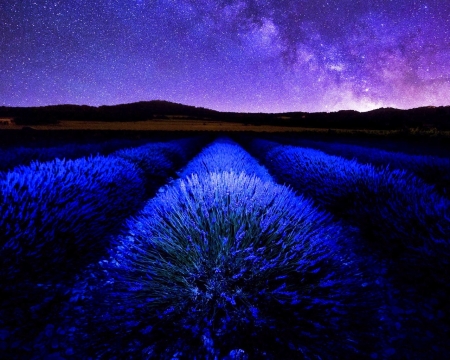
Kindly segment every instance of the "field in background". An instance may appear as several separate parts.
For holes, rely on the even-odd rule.
[[[125,122],[81,121],[60,121],[60,124],[32,126],[32,128],[42,130],[123,130],[146,131],[245,131],[268,132],[302,131],[304,131],[304,128],[289,128],[282,126],[274,126],[264,125],[260,126],[226,122],[183,119],[155,119],[157,120]],[[8,125],[0,125],[0,129],[7,129],[18,130],[23,128],[23,126],[14,124]],[[307,130],[326,131],[328,129],[309,129]]]
[[[415,128],[399,130],[381,130],[359,129],[336,129],[301,127],[247,124],[235,122],[226,122],[202,119],[193,119],[177,117],[166,119],[158,119],[143,121],[122,122],[88,121],[63,120],[56,124],[26,126],[26,128],[31,128],[37,130],[95,130],[118,131],[192,131],[237,132],[283,132],[302,133],[306,132],[311,133],[327,133],[332,132],[336,134],[342,134],[390,136],[410,136],[450,138],[450,131],[446,131],[433,129],[415,129]],[[24,125],[17,125],[13,123],[5,124],[0,124],[0,130],[20,130],[24,128]]]

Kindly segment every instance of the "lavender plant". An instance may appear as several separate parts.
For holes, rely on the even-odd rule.
[[[397,151],[388,151],[370,147],[331,142],[306,140],[302,139],[295,142],[296,146],[312,148],[323,151],[328,154],[342,157],[350,160],[354,159],[363,164],[369,164],[381,168],[386,168],[387,166],[392,170],[405,170],[414,174],[422,179],[429,184],[435,185],[437,190],[444,194],[450,195],[448,192],[450,188],[450,158],[427,155],[415,155],[407,154]]]
[[[57,158],[61,159],[72,160],[86,156],[99,154],[102,155],[107,155],[112,152],[122,148],[141,145],[145,140],[112,139],[114,140],[85,144],[73,143],[56,146],[44,147],[23,147],[23,146],[4,149],[0,149],[0,172],[12,171],[16,166],[24,166],[28,165],[33,161],[37,161],[41,162],[50,161]]]
[[[3,282],[7,281],[18,282],[17,276],[30,279],[54,277],[56,267],[59,274],[63,273],[62,268],[69,270],[74,268],[72,261],[87,262],[90,256],[104,249],[104,240],[109,232],[117,226],[117,221],[123,219],[138,208],[142,201],[144,184],[141,171],[132,164],[121,159],[99,156],[74,160],[56,160],[45,163],[33,162],[28,166],[19,167],[8,173],[0,183],[0,260],[1,264],[0,273]]]
[[[206,139],[201,137],[188,138],[176,140],[164,143],[152,143],[139,147],[117,150],[112,156],[122,158],[134,164],[142,170],[146,180],[146,191],[148,195],[153,195],[156,190],[170,179],[176,176],[175,171],[189,160],[199,149]]]
[[[255,158],[254,158],[240,146],[230,138],[222,137],[216,140],[207,147],[191,161],[185,169],[179,173],[180,177],[185,177],[192,174],[201,174],[214,172],[233,171],[237,173],[244,172],[250,175],[255,175],[265,181],[273,181],[272,177],[268,172],[265,167],[261,166]]]
[[[91,297],[84,342],[93,357],[130,357],[168,359],[176,358],[221,359],[239,354],[255,358],[352,358],[365,355],[370,348],[369,336],[377,325],[374,315],[374,295],[371,281],[362,271],[351,251],[352,241],[348,231],[313,206],[311,201],[298,197],[288,188],[242,173],[224,172],[195,175],[178,181],[150,201],[138,216],[129,220],[123,234],[117,237],[109,258],[103,261],[96,275],[99,280]],[[118,338],[112,343],[106,339],[112,337]]]
[[[141,207],[148,194],[144,190],[154,190],[201,146],[203,137],[177,140],[165,143],[152,143],[142,147],[120,151],[114,156],[105,157],[100,156],[71,160],[56,160],[44,163],[34,162],[29,166],[21,166],[8,173],[0,174],[0,281],[0,351],[5,358],[49,358],[66,347],[63,355],[72,355],[73,351],[68,344],[70,340],[64,334],[74,334],[73,303],[80,295],[71,286],[77,273],[87,265],[98,260],[101,256],[106,254],[109,246],[108,235],[119,229],[123,220]]]
[[[440,283],[446,283],[443,274],[448,274],[450,253],[450,220],[449,216],[450,202],[435,191],[434,187],[425,183],[420,179],[405,171],[380,168],[335,156],[328,155],[318,150],[289,146],[276,146],[276,143],[256,139],[251,145],[255,154],[260,154],[264,159],[264,163],[276,176],[278,180],[290,184],[298,191],[312,198],[330,211],[360,228],[365,238],[385,253],[395,257],[409,268],[407,272],[413,281],[419,276],[430,277]]]

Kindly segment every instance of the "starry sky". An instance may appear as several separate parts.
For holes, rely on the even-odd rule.
[[[37,106],[61,104],[109,105],[159,99],[218,110],[239,112],[334,111],[349,109],[364,111],[382,107],[407,108],[450,105],[450,0],[146,0],[0,0],[0,106]]]

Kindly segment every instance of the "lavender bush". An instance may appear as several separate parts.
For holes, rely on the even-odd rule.
[[[117,222],[137,210],[142,198],[144,185],[141,171],[132,164],[121,159],[99,156],[74,160],[56,160],[45,163],[33,162],[30,166],[17,168],[12,172],[7,173],[5,178],[0,184],[0,231],[2,235],[0,245],[1,279],[15,279],[17,271],[29,278],[35,278],[45,273],[49,276],[54,276],[54,269],[61,271],[61,267],[68,269],[74,266],[72,260],[86,261],[87,257],[103,248],[102,241],[111,229],[117,226]],[[35,266],[26,266],[31,263]]]
[[[287,188],[243,173],[223,172],[194,175],[178,181],[150,201],[138,216],[129,220],[123,234],[117,237],[109,258],[103,261],[95,273],[98,280],[83,296],[90,297],[83,343],[86,353],[93,357],[120,358],[127,357],[169,359],[175,358],[222,359],[240,354],[250,358],[352,358],[366,355],[375,341],[371,336],[377,327],[374,308],[375,297],[372,282],[362,271],[351,251],[352,239],[348,231],[313,206],[311,202],[295,195]]]
[[[4,172],[13,170],[17,166],[24,166],[28,165],[33,161],[37,161],[42,162],[51,161],[57,158],[61,159],[72,160],[91,155],[107,155],[114,151],[123,148],[142,145],[143,140],[136,140],[116,139],[95,143],[82,144],[74,143],[56,146],[44,147],[16,147],[0,149],[0,171]]]
[[[153,195],[156,190],[171,178],[176,177],[176,170],[186,163],[201,147],[206,141],[206,137],[195,137],[191,138],[181,139],[163,143],[152,143],[138,147],[118,150],[110,156],[122,158],[134,164],[142,170],[146,180],[146,191],[149,196]]]
[[[437,186],[435,187],[444,194],[450,195],[450,159],[442,157],[427,155],[415,155],[407,154],[397,151],[387,151],[376,148],[354,145],[332,142],[304,140],[296,141],[296,146],[307,147],[323,151],[328,154],[342,157],[350,160],[354,159],[363,164],[368,164],[382,168],[388,167],[392,170],[406,170],[416,175],[429,184]]]
[[[110,245],[108,235],[119,229],[123,220],[141,208],[149,193],[144,190],[156,190],[158,184],[168,180],[166,176],[172,173],[192,155],[205,139],[198,137],[163,143],[154,143],[138,148],[126,149],[108,157],[99,156],[73,160],[55,160],[44,163],[34,162],[29,166],[20,166],[0,177],[0,282],[0,351],[5,358],[58,358],[74,354],[69,344],[76,329],[73,325],[76,309],[74,305],[79,296],[76,290],[71,289],[78,273],[107,253],[107,249]]]
[[[439,195],[434,188],[411,174],[403,171],[360,164],[356,161],[326,154],[318,150],[289,146],[280,146],[275,143],[263,140],[254,140],[250,147],[254,154],[260,154],[265,164],[276,176],[278,180],[288,183],[300,192],[312,198],[330,211],[360,228],[365,238],[385,253],[396,258],[410,268],[405,275],[414,280],[417,276],[432,277],[440,283],[445,282],[443,275],[448,273],[450,254],[450,233],[449,200]]]
[[[264,167],[259,164],[251,155],[235,142],[228,138],[223,137],[218,139],[205,148],[193,159],[189,162],[188,166],[179,173],[180,177],[185,177],[192,174],[204,174],[214,172],[233,171],[237,173],[244,172],[250,175],[254,175],[266,181],[272,181],[272,178]]]

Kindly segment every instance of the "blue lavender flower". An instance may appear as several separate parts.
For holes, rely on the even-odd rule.
[[[396,149],[396,151],[389,151],[371,147],[347,144],[342,142],[316,141],[302,139],[294,142],[298,146],[311,148],[323,151],[328,154],[342,157],[349,160],[355,159],[361,164],[369,164],[378,167],[385,168],[389,165],[389,169],[402,170],[406,170],[416,175],[431,185],[436,185],[436,189],[445,194],[449,192],[450,188],[450,159],[433,155],[418,155],[406,154]]]
[[[250,175],[255,175],[266,181],[272,181],[273,179],[266,169],[258,163],[256,159],[254,158],[240,146],[235,142],[225,136],[217,139],[212,143],[201,151],[195,158],[191,160],[186,168],[180,173],[180,177],[185,177],[192,174],[200,174],[213,172],[232,171],[237,173],[244,172]]]
[[[26,167],[19,167],[8,173],[0,183],[0,271],[2,281],[20,282],[18,276],[22,279],[38,279],[42,281],[68,271],[72,271],[82,264],[89,264],[89,257],[105,251],[105,238],[113,229],[117,229],[117,222],[137,210],[142,200],[144,184],[141,171],[132,164],[121,159],[98,156],[73,160],[55,160],[45,163],[34,162]]]
[[[275,174],[278,180],[288,183],[301,193],[313,199],[327,209],[360,229],[364,237],[377,249],[403,263],[405,274],[409,274],[411,281],[416,282],[418,276],[429,282],[430,273],[435,282],[446,286],[450,261],[450,219],[449,215],[450,201],[437,193],[434,187],[425,183],[419,178],[403,170],[392,170],[388,167],[381,168],[336,156],[328,155],[321,151],[308,148],[285,146],[263,140],[255,140],[251,145],[253,151],[264,159],[264,163]]]
[[[97,353],[120,353],[145,358],[171,358],[177,353],[186,358],[221,358],[238,351],[253,357],[277,358],[285,356],[291,358],[344,358],[364,353],[371,347],[362,339],[377,325],[373,315],[373,295],[369,279],[363,274],[351,252],[352,239],[347,230],[331,220],[329,215],[317,210],[310,201],[296,196],[290,189],[243,173],[223,172],[198,176],[194,175],[178,181],[150,201],[138,216],[128,221],[126,230],[117,238],[109,259],[103,262],[97,273],[109,285],[98,285],[97,293],[91,294],[90,318],[94,321],[86,327],[97,331],[86,336]],[[105,345],[100,341],[111,334],[121,339],[120,348],[112,344]],[[142,346],[137,348],[126,339],[139,342]],[[144,351],[151,345],[151,354]]]

